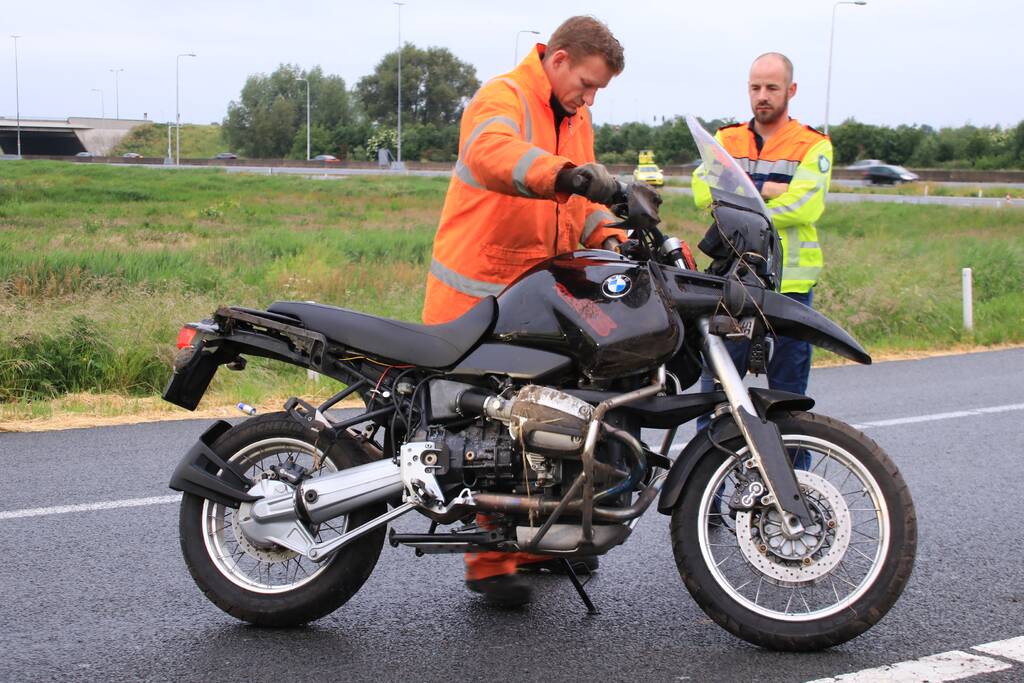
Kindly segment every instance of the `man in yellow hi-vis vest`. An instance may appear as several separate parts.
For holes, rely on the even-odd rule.
[[[812,305],[813,289],[824,263],[815,224],[825,209],[825,199],[830,183],[833,152],[828,136],[789,117],[788,105],[797,90],[791,61],[780,53],[767,53],[757,58],[751,66],[748,88],[753,117],[750,121],[720,128],[715,137],[747,172],[762,195],[781,240],[783,254],[782,293],[808,306]],[[811,344],[779,335],[775,340],[768,375],[770,388],[805,394],[810,371]],[[693,174],[693,196],[698,207],[707,207],[712,200],[702,165]],[[730,344],[730,353],[742,375],[746,371],[748,344]],[[713,378],[706,372],[702,379],[702,391],[713,390]],[[701,420],[697,428],[703,427],[707,420]]]

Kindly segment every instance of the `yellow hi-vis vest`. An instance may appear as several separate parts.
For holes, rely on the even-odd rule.
[[[736,124],[719,129],[715,137],[755,182],[779,182],[788,184],[788,191],[766,202],[769,214],[780,237],[783,254],[782,292],[806,293],[815,285],[824,264],[815,223],[824,212],[826,195],[830,186],[833,151],[829,137],[791,118],[786,126],[764,142],[760,150],[752,122]],[[704,169],[701,165],[694,171],[692,187],[695,204],[702,209],[711,203],[710,189],[705,179]]]

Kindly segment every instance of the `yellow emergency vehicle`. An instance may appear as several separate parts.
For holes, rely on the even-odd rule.
[[[633,173],[634,181],[644,182],[650,185],[659,187],[664,185],[664,176],[662,171],[656,164],[654,158],[654,154],[652,150],[640,150],[638,154],[638,164]]]

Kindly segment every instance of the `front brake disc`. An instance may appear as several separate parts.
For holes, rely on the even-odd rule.
[[[787,538],[783,533],[778,513],[774,508],[751,511],[737,511],[736,516],[736,535],[739,547],[746,561],[766,577],[788,584],[806,583],[822,577],[834,569],[846,555],[852,536],[852,525],[849,507],[839,490],[829,481],[808,471],[795,470],[796,477],[816,523],[805,528],[803,536],[795,539]]]

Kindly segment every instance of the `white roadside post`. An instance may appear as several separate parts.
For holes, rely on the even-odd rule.
[[[962,268],[963,313],[963,321],[964,329],[968,332],[973,332],[973,304],[972,281],[972,268]]]

